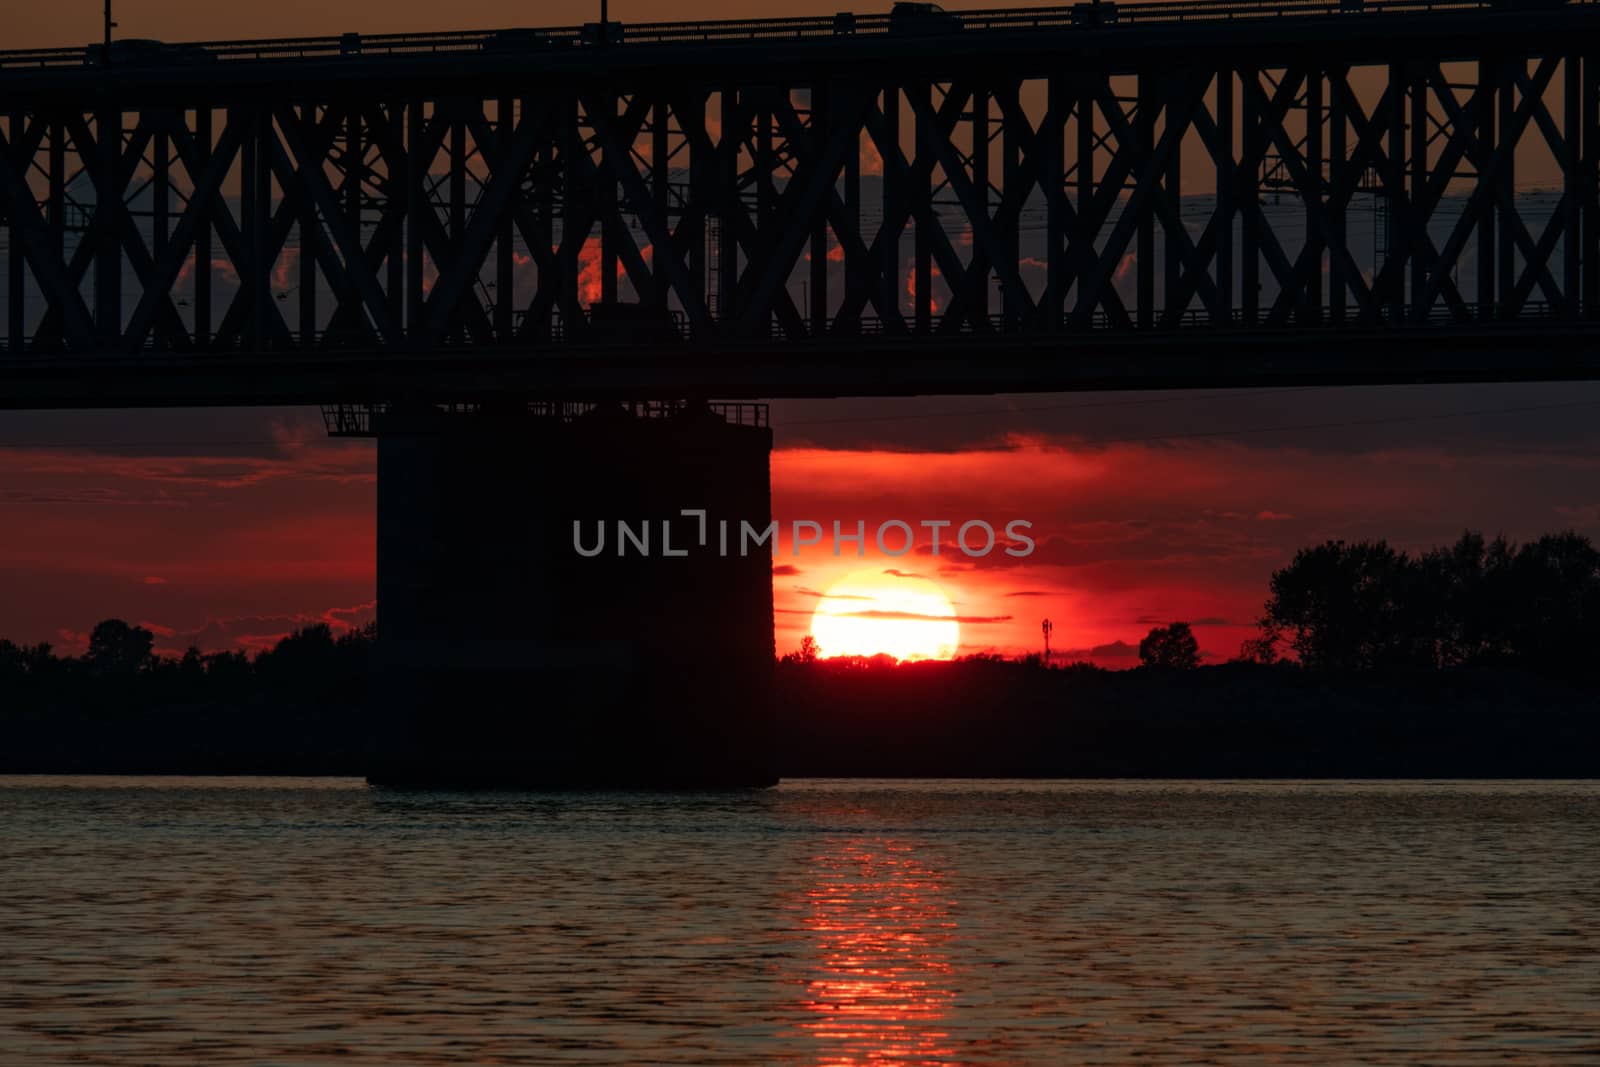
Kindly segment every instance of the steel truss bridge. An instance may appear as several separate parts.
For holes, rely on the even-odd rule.
[[[0,52],[0,238],[6,246],[0,328],[0,407],[381,402],[408,399],[808,396],[1013,390],[1600,377],[1600,1],[1246,0],[978,12],[919,24],[882,15],[487,32]]]

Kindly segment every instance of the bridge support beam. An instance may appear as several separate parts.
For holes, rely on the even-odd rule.
[[[1031,388],[1075,372],[1087,350],[1151,346],[1185,354],[1170,365],[1193,374],[1191,326],[1240,332],[1295,331],[1275,371],[1344,330],[1381,331],[1384,343],[1410,349],[1410,332],[1491,324],[1536,334],[1600,320],[1600,34],[1592,4],[1491,3],[1261,13],[1244,4],[1128,8],[1113,28],[1076,8],[960,14],[961,38],[894,32],[889,15],[818,19],[630,27],[628,46],[600,51],[568,31],[411,37],[352,53],[339,38],[156,48],[137,63],[87,64],[70,52],[0,54],[0,406],[30,390],[36,370],[80,380],[106,403],[263,403],[304,365],[326,374],[310,401],[534,395],[775,395],[744,372],[829,360],[828,345],[860,344],[874,363],[888,344],[920,344],[912,371],[960,346],[976,368],[997,342],[1037,352]],[[575,380],[607,337],[589,324],[592,304],[631,303],[672,315],[680,336],[650,352],[630,345],[635,370],[602,393]],[[402,395],[379,381],[437,358],[559,368],[550,380],[474,370]],[[682,352],[681,341],[752,352],[755,361],[719,357],[710,378],[650,379]],[[879,363],[866,385],[889,390],[899,369]],[[228,386],[201,392],[191,368]]]
[[[748,787],[775,783],[767,717],[773,654],[771,544],[741,537],[741,523],[762,534],[770,523],[769,429],[737,423],[700,405],[626,410],[621,405],[584,411],[522,404],[513,409],[393,409],[373,419],[378,442],[378,667],[369,777],[374,784],[439,787]]]

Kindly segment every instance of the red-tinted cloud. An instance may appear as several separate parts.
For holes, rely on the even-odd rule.
[[[1194,623],[1204,652],[1215,659],[1233,655],[1260,611],[1269,575],[1300,547],[1328,538],[1383,537],[1412,550],[1452,539],[1466,526],[1520,538],[1567,526],[1600,535],[1600,460],[1591,449],[1472,450],[1415,445],[1332,451],[1268,442],[1218,440],[1090,445],[1059,434],[1001,435],[985,445],[954,450],[784,446],[772,456],[774,510],[779,520],[867,525],[866,543],[834,555],[828,542],[792,555],[787,530],[773,569],[778,649],[798,646],[819,597],[852,571],[924,576],[944,588],[962,621],[962,651],[1029,652],[1042,648],[1041,621],[1052,619],[1053,646],[1109,664],[1123,662],[1149,627],[1180,619]],[[314,416],[268,422],[252,448],[146,449],[152,454],[0,446],[0,634],[24,641],[77,641],[101,617],[145,620],[171,631],[162,646],[258,647],[316,620],[359,626],[374,597],[375,482],[371,442],[329,442]],[[1000,533],[1012,519],[1029,520],[1036,550],[1027,557],[964,555],[946,529],[937,556],[920,521],[984,519]],[[891,517],[918,526],[914,549],[902,556],[878,552],[872,531]]]

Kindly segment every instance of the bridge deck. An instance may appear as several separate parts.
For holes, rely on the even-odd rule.
[[[1240,40],[1242,31],[1265,31],[1277,42],[1319,39],[1334,25],[1359,37],[1427,27],[1430,32],[1524,29],[1527,19],[1577,25],[1600,9],[1598,0],[1136,0],[1103,6],[1112,16],[1093,14],[1094,3],[952,12],[960,30],[917,32],[916,25],[878,11],[830,16],[688,21],[622,24],[622,40],[602,43],[592,26],[520,27],[485,30],[184,42],[121,60],[122,72],[146,81],[156,73],[190,82],[235,76],[256,65],[311,61],[335,62],[340,78],[393,69],[395,59],[508,60],[527,71],[530,59],[553,66],[671,61],[675,54],[686,62],[704,62],[706,46],[726,48],[729,59],[753,45],[825,45],[864,58],[888,45],[950,53],[993,48],[1007,38],[1056,47],[1075,44],[1099,48],[1142,39],[1140,31],[1184,30],[1190,43],[1218,40],[1217,32]],[[21,89],[42,74],[103,75],[99,44],[77,47],[0,51],[0,83]],[[43,84],[65,85],[57,76]],[[811,59],[816,51],[797,53]]]
[[[1244,330],[1203,327],[1151,335],[1105,333],[1066,341],[1022,334],[944,338],[897,336],[776,343],[724,342],[670,346],[575,345],[565,350],[460,348],[401,355],[379,348],[225,354],[125,356],[6,360],[0,375],[0,409],[317,404],[417,399],[472,402],[499,395],[582,400],[699,397],[728,399],[935,395],[1320,385],[1330,386],[1600,380],[1600,323],[1551,320],[1540,323],[1333,329],[1281,328]]]
[[[1197,0],[1135,4],[992,10],[907,25],[886,14],[631,25],[606,44],[588,27],[288,39],[0,52],[0,407],[383,401],[403,396],[742,397],[1600,377],[1600,0]],[[633,326],[593,322],[592,307],[636,304]]]

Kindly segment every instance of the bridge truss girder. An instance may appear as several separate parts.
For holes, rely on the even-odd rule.
[[[67,98],[0,111],[0,222],[9,237],[2,335],[9,353],[435,351],[461,345],[527,350],[581,343],[592,331],[586,309],[623,296],[676,313],[686,333],[710,341],[978,334],[1062,336],[1220,326],[1236,329],[1600,317],[1600,57],[1586,52],[1496,52],[1471,61],[1420,56],[1362,65],[1328,62],[1303,49],[1286,63],[1159,64],[1123,73],[1083,66],[1031,77],[978,66],[966,76],[828,69],[810,78],[713,82],[597,77],[437,95],[363,83],[303,96],[265,91],[138,102]],[[1362,262],[1354,216],[1366,196],[1384,207],[1383,253]],[[1553,187],[1535,204],[1517,182],[1530,157],[1539,160]]]

